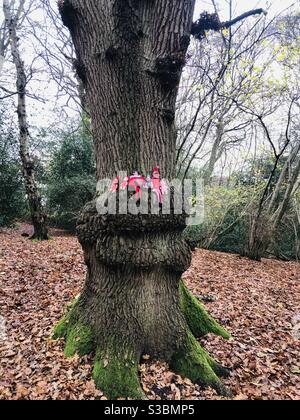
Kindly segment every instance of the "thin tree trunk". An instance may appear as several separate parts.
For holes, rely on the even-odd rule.
[[[292,150],[285,163],[281,171],[280,177],[279,178],[276,184],[276,186],[269,203],[268,207],[268,211],[271,213],[274,208],[278,199],[283,183],[286,178],[289,169],[299,154],[300,150],[300,144],[296,144]],[[293,188],[295,184],[295,180],[292,184]],[[299,173],[295,175],[297,179]],[[289,186],[290,184],[290,180],[289,180]]]
[[[299,157],[298,161],[289,180],[284,196],[276,211],[272,217],[272,220],[273,224],[275,230],[281,221],[287,209],[291,199],[294,190],[294,186],[295,186],[300,173],[300,157]]]
[[[110,398],[127,397],[143,398],[138,378],[138,365],[143,352],[168,361],[174,370],[193,380],[227,393],[217,375],[225,372],[200,346],[192,334],[202,335],[211,331],[228,339],[228,333],[213,320],[181,283],[181,275],[190,265],[191,251],[181,235],[185,225],[185,215],[101,215],[97,213],[96,202],[86,205],[78,223],[78,236],[83,248],[88,271],[85,285],[82,294],[71,310],[55,329],[55,337],[63,336],[66,340],[65,352],[68,356],[96,351],[94,377],[96,383]],[[65,0],[59,2],[62,19],[71,32],[77,55],[77,70],[85,86],[87,100],[92,120],[98,179],[112,178],[121,170],[131,173],[136,170],[145,174],[158,164],[164,178],[172,178],[175,173],[176,133],[174,122],[176,96],[189,42],[195,0],[173,1],[159,0]]]
[[[46,217],[42,210],[41,198],[39,194],[37,184],[35,178],[35,171],[33,159],[30,157],[29,152],[28,137],[29,137],[27,120],[26,99],[26,87],[27,81],[23,62],[20,55],[17,32],[17,20],[20,13],[23,9],[24,1],[21,1],[17,15],[14,18],[9,7],[8,2],[4,2],[4,10],[6,22],[9,29],[11,50],[14,65],[15,65],[17,79],[16,83],[17,89],[17,96],[18,102],[17,109],[19,132],[20,154],[25,185],[28,200],[32,223],[34,228],[32,239],[44,240],[48,240],[48,232],[46,224]]]
[[[295,162],[299,152],[299,145],[296,145],[284,165],[274,190],[271,196],[269,204],[266,210],[262,207],[260,213],[256,212],[255,215],[250,215],[250,221],[248,229],[247,241],[245,249],[245,255],[252,259],[260,261],[267,251],[275,236],[277,230],[287,210],[292,198],[296,192],[299,186],[300,162],[300,158]],[[279,200],[280,193],[282,192],[284,180],[285,180],[289,169],[292,172],[286,182],[285,191],[282,198]],[[294,164],[293,168],[290,167]]]
[[[210,157],[204,177],[205,183],[210,185],[212,180],[212,176],[215,168],[216,163],[218,160],[220,156],[220,145],[223,137],[224,131],[224,125],[222,121],[223,120],[221,120],[217,122],[217,124],[216,137],[214,141]]]
[[[300,172],[300,159],[294,162],[299,152],[299,145],[295,146],[282,169],[281,173],[271,197],[267,209],[262,208],[260,212],[256,212],[255,214],[250,216],[250,220],[248,230],[247,244],[245,250],[245,255],[252,259],[260,261],[268,249],[275,235],[276,231],[288,208],[291,199],[296,190],[297,182]],[[285,187],[285,191],[282,199],[278,202],[280,193],[289,168],[292,163],[295,163],[295,165]]]
[[[261,261],[261,259],[264,255],[267,249],[272,237],[272,226],[271,228],[269,217],[264,213],[257,214],[256,210],[254,213],[249,215],[249,219],[247,236],[246,240],[245,249],[244,255],[249,258],[256,261]]]

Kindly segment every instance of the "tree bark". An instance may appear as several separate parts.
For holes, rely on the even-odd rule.
[[[83,248],[87,270],[86,282],[82,293],[69,312],[56,328],[54,336],[66,338],[65,354],[70,356],[77,352],[81,355],[95,350],[94,378],[98,387],[111,398],[124,397],[144,398],[138,379],[138,365],[143,352],[167,361],[175,371],[205,385],[210,385],[226,394],[225,388],[217,376],[225,372],[201,347],[192,334],[202,335],[212,331],[228,339],[228,333],[213,320],[181,283],[181,274],[190,266],[191,252],[182,235],[186,222],[185,215],[168,214],[142,215],[99,215],[94,201],[86,205],[78,222],[78,236]],[[189,42],[195,0],[173,1],[155,0],[65,0],[59,2],[62,19],[71,32],[77,55],[77,70],[85,86],[88,105],[91,114],[95,147],[98,179],[114,177],[118,171],[146,173],[159,164],[163,177],[170,178],[175,175],[176,133],[174,122],[176,96]]]
[[[34,162],[29,153],[29,144],[28,137],[29,137],[27,120],[26,97],[26,90],[27,80],[23,61],[21,58],[19,48],[19,39],[17,33],[17,26],[20,15],[23,11],[24,1],[20,1],[20,4],[16,16],[13,16],[7,1],[4,1],[3,7],[7,26],[9,31],[10,43],[12,56],[16,71],[17,100],[18,100],[17,110],[19,131],[20,156],[22,164],[23,175],[25,182],[25,186],[34,232],[31,239],[44,240],[48,240],[48,232],[46,224],[46,217],[43,210],[37,184],[35,177],[35,173]]]

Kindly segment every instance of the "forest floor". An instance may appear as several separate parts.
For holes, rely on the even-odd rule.
[[[221,363],[232,369],[232,375],[224,381],[233,392],[235,400],[250,399],[285,399],[300,400],[300,265],[295,262],[285,262],[265,259],[261,262],[254,262],[236,255],[197,249],[194,253],[192,266],[184,276],[186,284],[205,305],[209,312],[225,326],[233,337],[228,341],[211,335],[201,341],[206,349]],[[91,362],[88,357],[66,360],[63,354],[63,343],[51,341],[51,332],[54,325],[61,317],[65,307],[81,290],[86,275],[80,247],[75,237],[58,230],[52,232],[53,237],[50,241],[41,243],[33,242],[21,236],[24,231],[30,232],[30,225],[21,225],[18,230],[0,230],[0,399],[105,399],[100,391],[96,390],[91,377]],[[155,362],[146,356],[140,368],[142,385],[149,399],[220,399],[211,388],[204,390],[168,370],[167,365]]]

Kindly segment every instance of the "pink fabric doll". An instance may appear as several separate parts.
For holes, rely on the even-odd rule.
[[[152,190],[156,193],[159,203],[160,204],[164,203],[163,202],[163,195],[165,195],[168,191],[168,187],[165,181],[160,178],[159,168],[157,167],[156,166],[153,170],[152,174],[151,185]]]
[[[136,198],[137,200],[141,198],[142,194],[141,188],[142,188],[145,183],[145,179],[137,172],[135,172],[129,177],[125,177],[121,185],[121,189],[123,190],[127,188],[128,187],[133,187],[135,190],[136,194]]]
[[[118,190],[119,186],[119,176],[117,176],[113,181],[112,185],[110,189],[111,192],[116,192]]]

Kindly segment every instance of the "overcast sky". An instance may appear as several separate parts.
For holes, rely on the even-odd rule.
[[[284,8],[294,3],[300,5],[300,0],[249,0],[245,1],[235,0],[234,14],[239,14],[247,10],[259,7],[268,8],[270,7],[270,13],[273,15],[280,11]],[[196,4],[195,15],[200,15],[201,11],[206,10],[208,11],[213,10],[211,0],[196,0]],[[216,3],[218,4],[222,20],[227,19],[228,15],[228,7],[226,7],[226,0],[217,0]],[[3,17],[2,8],[3,0],[0,0],[1,7],[0,14],[0,19],[4,18]]]
[[[233,15],[235,16],[240,14],[246,11],[257,8],[263,8],[269,10],[269,14],[272,16],[293,4],[300,6],[300,0],[261,0],[251,0],[243,1],[236,0],[234,3]],[[199,15],[203,10],[214,11],[211,0],[196,0],[196,4],[195,17]],[[225,0],[215,0],[219,8],[221,20],[226,20],[228,17],[228,2]]]
[[[269,11],[269,18],[277,14],[293,4],[300,6],[300,0],[274,0],[270,1],[262,0],[249,0],[245,1],[235,0],[233,10],[233,16],[236,16],[246,11],[256,8],[261,7]],[[49,122],[48,119],[52,117],[49,111],[52,105],[51,98],[45,106],[39,103],[35,104],[34,100],[30,101],[30,108],[38,106],[39,110],[39,124],[42,124],[43,121],[46,126]],[[214,10],[211,0],[196,0],[195,17],[195,21],[199,16],[203,10],[210,11]],[[229,11],[228,2],[227,0],[216,0],[221,20],[227,20]],[[53,97],[55,97],[56,90],[56,86],[51,87],[47,85],[47,91],[50,96],[53,90]],[[0,0],[0,23],[3,18],[2,8],[3,0]],[[26,62],[26,57],[30,57],[30,51],[26,51],[25,60]],[[55,4],[58,0],[50,0]],[[33,114],[35,114],[34,110],[32,108]],[[31,83],[35,84],[35,80]],[[45,91],[44,86],[43,89]]]

